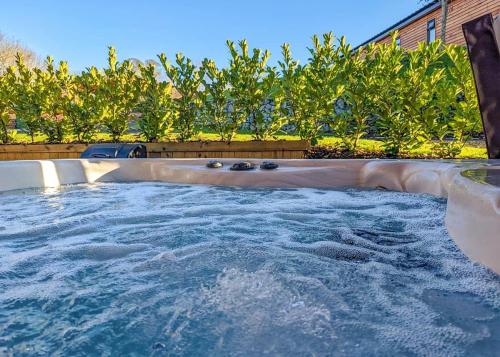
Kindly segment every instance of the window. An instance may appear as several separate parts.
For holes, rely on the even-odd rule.
[[[398,36],[396,39],[396,45],[399,47],[401,47],[401,38]]]
[[[427,42],[430,43],[436,40],[436,23],[434,18],[427,23]]]

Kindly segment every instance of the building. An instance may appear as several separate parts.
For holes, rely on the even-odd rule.
[[[385,43],[391,41],[391,33],[398,30],[399,34],[398,41],[403,48],[410,49],[415,49],[420,42],[430,42],[441,37],[441,3],[437,0],[426,5],[417,11],[363,43],[360,47],[373,42],[380,43]],[[489,13],[496,14],[500,13],[500,0],[450,0],[446,36],[446,43],[450,44],[465,45],[465,40],[463,36],[461,25],[464,23]]]

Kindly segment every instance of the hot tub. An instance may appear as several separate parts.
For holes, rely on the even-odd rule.
[[[494,355],[500,347],[500,273],[500,191],[496,180],[500,171],[495,162],[481,163],[470,162],[278,160],[279,170],[238,172],[227,169],[235,160],[225,160],[223,169],[207,169],[207,160],[72,160],[0,162],[0,326],[0,353],[42,355],[134,354],[139,355],[262,354],[315,355],[430,355]]]

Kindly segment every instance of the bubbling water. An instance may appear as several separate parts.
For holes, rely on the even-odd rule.
[[[393,355],[494,355],[500,350],[500,278],[485,268],[471,262],[459,251],[447,234],[443,223],[446,201],[428,196],[372,190],[248,189],[151,183],[78,185],[48,190],[23,190],[0,194],[0,355],[228,355],[336,355],[340,356]]]

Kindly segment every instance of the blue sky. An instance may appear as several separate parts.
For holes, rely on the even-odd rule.
[[[227,62],[226,39],[238,40],[246,37],[251,47],[267,48],[271,51],[273,63],[280,58],[280,45],[284,42],[290,42],[295,56],[302,61],[307,59],[307,47],[313,34],[332,31],[337,35],[345,35],[351,44],[359,44],[419,8],[418,0],[301,0],[250,0],[244,1],[232,0],[213,0],[209,1],[193,0],[78,0],[16,0],[3,2],[0,12],[0,31],[9,37],[18,40],[43,56],[50,54],[57,60],[68,60],[73,71],[79,71],[90,65],[104,66],[106,62],[106,46],[111,45],[115,46],[121,59],[132,57],[142,59],[156,58],[156,53],[165,52],[170,59],[177,52],[181,51],[198,63],[205,57],[213,58],[220,66]]]

